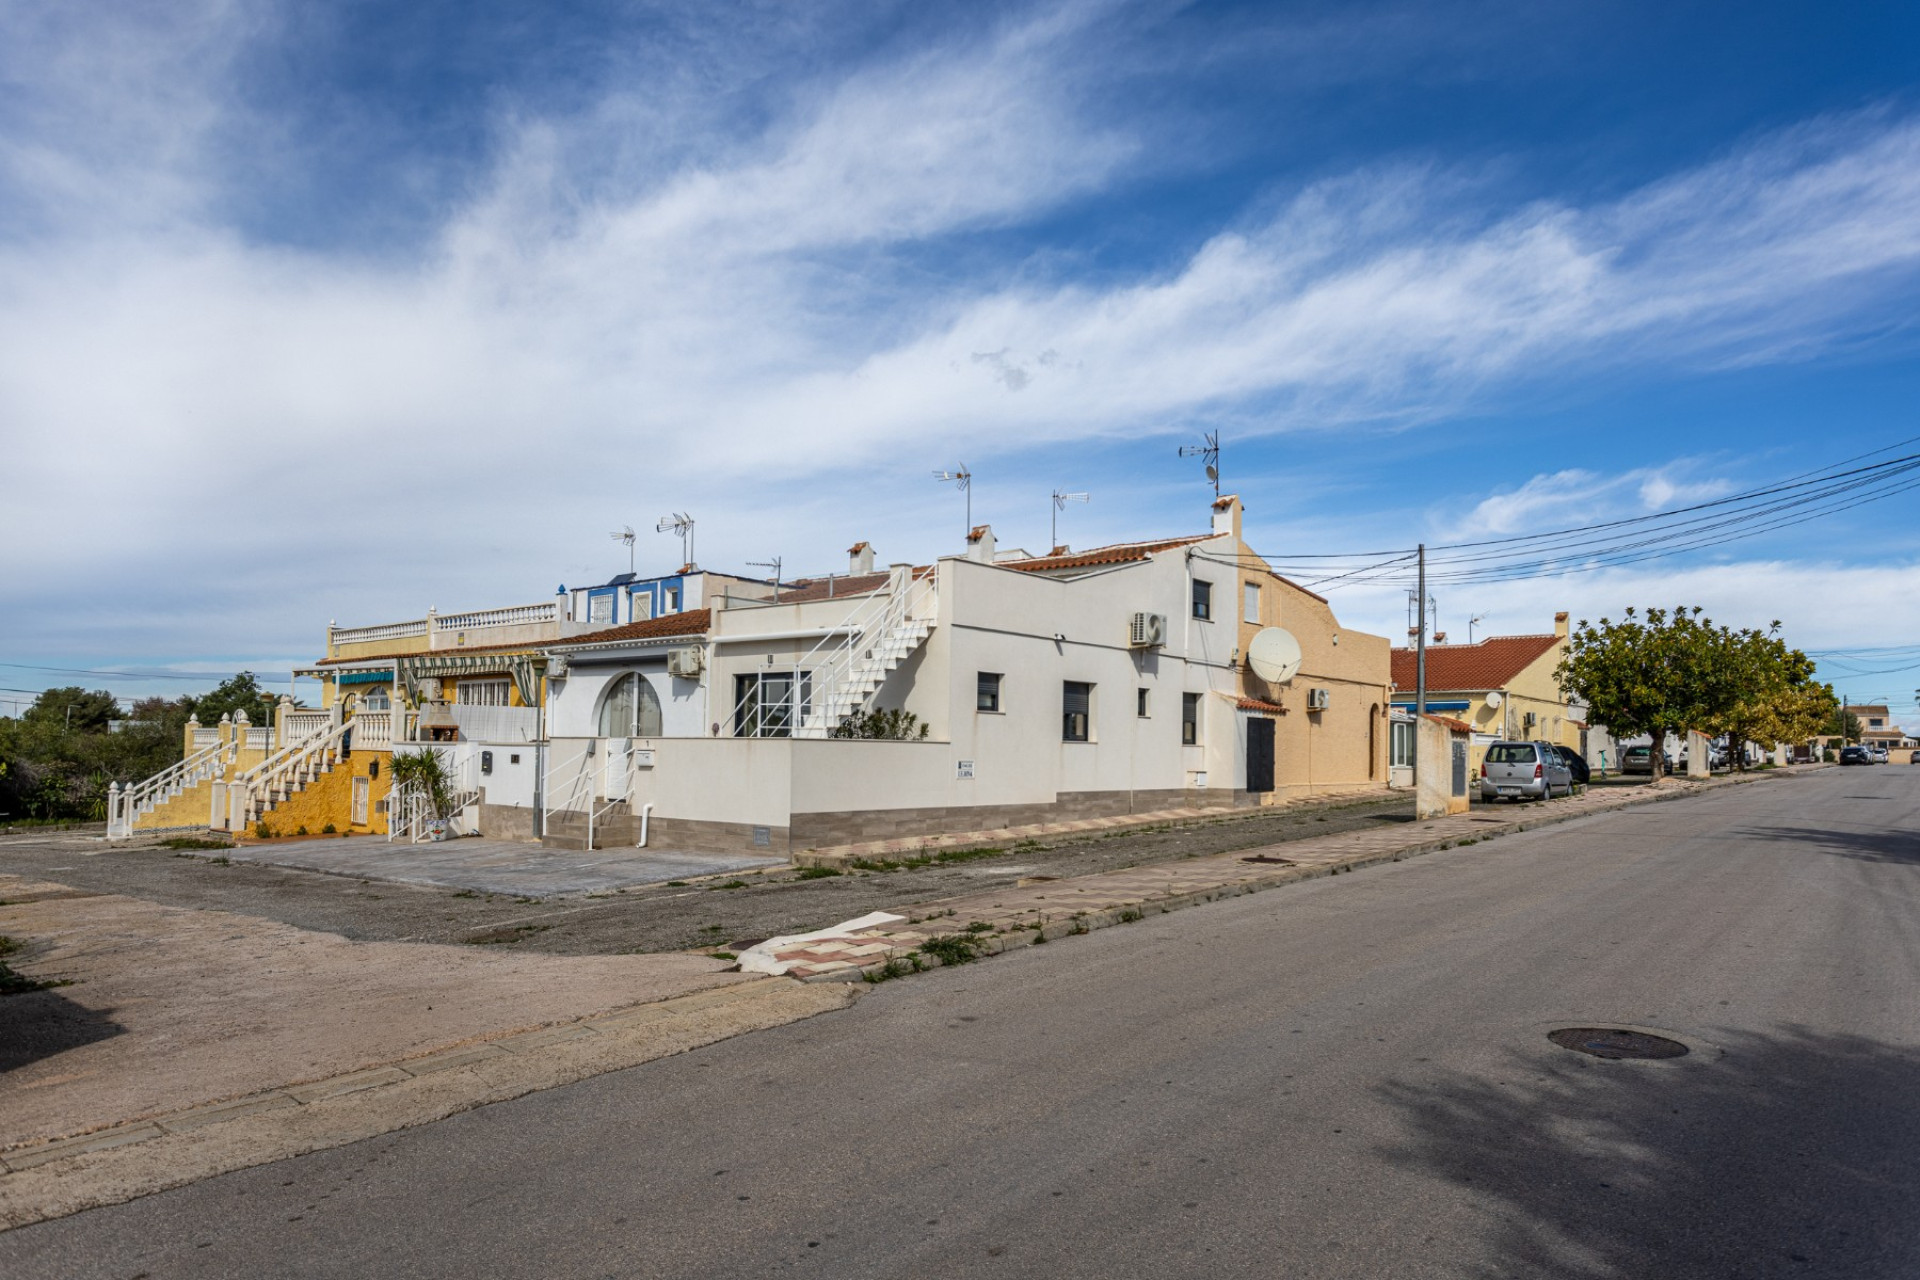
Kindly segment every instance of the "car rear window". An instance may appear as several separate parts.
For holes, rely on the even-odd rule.
[[[1486,758],[1488,763],[1502,764],[1537,763],[1536,750],[1532,745],[1518,744],[1495,744],[1489,748]]]

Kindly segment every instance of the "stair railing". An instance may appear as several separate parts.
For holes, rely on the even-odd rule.
[[[109,786],[107,839],[130,838],[140,813],[157,808],[160,804],[214,776],[223,773],[236,754],[237,743],[216,741],[141,782]]]
[[[541,836],[549,834],[550,815],[558,808],[571,812],[586,808],[589,820],[589,847],[591,847],[591,791],[595,772],[585,763],[595,752],[596,739],[588,739],[581,752],[567,758],[566,764],[576,768],[576,773],[568,784],[567,802],[557,806],[553,803],[552,778],[553,770],[550,753],[542,783]],[[586,806],[579,803],[583,789],[589,792]]]
[[[274,792],[282,790],[291,795],[291,781],[297,773],[302,783],[338,761],[345,738],[352,728],[351,720],[339,724],[322,726],[299,741],[286,746],[227,784],[227,831],[240,832],[265,813]]]

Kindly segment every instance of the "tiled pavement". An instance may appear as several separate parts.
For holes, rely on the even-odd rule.
[[[793,855],[795,866],[837,867],[858,859],[874,860],[891,859],[931,850],[1014,843],[1029,839],[1149,826],[1231,821],[1269,816],[1276,813],[1391,799],[1408,794],[1381,788],[1303,797],[1271,805],[1252,807],[1192,807],[937,835],[911,836],[811,849]]]
[[[1277,845],[1060,880],[1033,877],[1013,886],[896,909],[907,922],[863,931],[848,937],[806,943],[774,953],[774,959],[795,961],[787,973],[807,981],[848,980],[910,971],[937,962],[916,951],[931,937],[972,931],[982,955],[1014,947],[1301,880],[1409,857],[1593,814],[1778,776],[1765,773],[1698,781],[1671,779],[1649,786],[1593,788],[1577,796],[1536,805],[1508,806],[1423,822],[1294,841]],[[1789,767],[1779,775],[1805,771]]]
[[[543,899],[563,895],[607,892],[630,886],[717,875],[782,864],[784,859],[744,854],[696,854],[637,848],[606,848],[589,851],[555,849],[522,842],[479,838],[460,838],[437,843],[410,844],[375,836],[239,844],[224,855],[233,860],[284,866],[326,873],[436,887]]]

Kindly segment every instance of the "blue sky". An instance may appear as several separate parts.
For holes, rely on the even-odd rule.
[[[965,460],[1003,545],[1044,546],[1051,488],[1091,491],[1060,535],[1077,546],[1197,528],[1211,494],[1177,445],[1219,429],[1255,547],[1282,557],[1590,524],[1738,490],[1919,435],[1920,19],[1910,5],[1435,3],[1310,5],[270,4],[231,0],[75,8],[0,1],[0,662],[0,685],[29,689],[73,679],[129,693],[192,688],[188,673],[279,669],[317,655],[325,627],[523,601],[626,567],[607,530],[692,510],[703,564],[726,569],[778,555],[798,573],[833,570],[853,540],[916,561],[959,550],[961,502],[928,474]],[[1685,599],[1820,651],[1920,643],[1920,506],[1902,497],[1778,534],[1632,568],[1439,592],[1439,624],[1453,633],[1543,630],[1560,607],[1584,616]],[[1345,625],[1398,635],[1405,621],[1398,587],[1362,585],[1333,594]],[[1920,668],[1830,667],[1847,693],[1911,706]],[[646,567],[670,568],[677,541],[646,533]],[[34,667],[144,671],[151,679],[64,676]]]

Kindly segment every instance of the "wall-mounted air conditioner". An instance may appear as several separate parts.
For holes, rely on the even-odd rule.
[[[1166,642],[1166,617],[1160,613],[1137,612],[1130,617],[1128,645],[1133,648],[1149,648],[1163,646]]]
[[[1308,691],[1307,706],[1308,711],[1317,711],[1326,710],[1330,704],[1330,691],[1325,688],[1313,688]]]
[[[668,655],[667,667],[669,675],[686,678],[697,678],[703,669],[705,652],[702,646],[684,646],[670,651]]]

